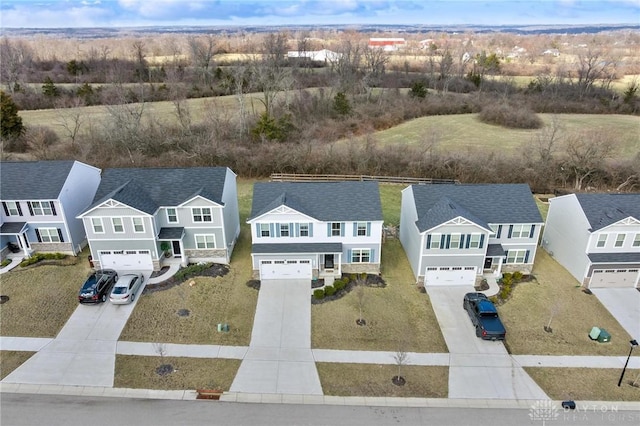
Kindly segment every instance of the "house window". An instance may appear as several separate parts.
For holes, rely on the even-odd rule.
[[[601,248],[605,247],[607,239],[608,234],[600,234],[598,237],[598,239],[596,245],[597,248]]]
[[[357,225],[357,236],[366,236],[367,234],[367,223],[365,222],[358,222]]]
[[[196,248],[201,249],[211,249],[216,248],[215,245],[215,235],[195,235],[196,244]]]
[[[133,219],[132,217],[133,222],[134,232],[138,233],[142,233],[144,232],[144,228],[143,219],[138,217],[134,217]]]
[[[263,237],[270,237],[270,225],[268,224],[263,224],[260,224],[260,236]]]
[[[93,226],[93,232],[99,234],[104,233],[104,229],[102,219],[100,218],[91,218],[92,228]]]
[[[290,224],[280,224],[280,236],[283,237],[288,237],[290,236],[289,225]]]
[[[616,240],[614,246],[617,247],[623,247],[626,235],[627,234],[617,234]]]
[[[340,236],[342,235],[341,228],[341,223],[339,222],[335,222],[331,223],[331,236]]]
[[[489,227],[493,232],[497,237],[498,230],[498,227],[499,225],[492,224],[490,225],[489,226]]]
[[[530,234],[531,230],[531,225],[513,225],[513,227],[511,235],[512,238],[528,238]]]
[[[34,201],[29,203],[31,209],[32,215],[36,216],[49,215],[54,215],[51,203],[49,202]]]
[[[194,208],[192,209],[193,217],[193,221],[196,222],[212,222],[212,217],[211,208]]]
[[[123,221],[122,218],[113,218],[111,219],[112,221],[113,229],[115,233],[124,233]]]
[[[12,201],[8,201],[3,203],[5,207],[5,213],[9,216],[22,216],[22,213],[18,203]]]
[[[299,227],[299,236],[304,237],[308,237],[309,235],[309,224],[305,224],[307,223],[303,224],[300,224]]]
[[[167,208],[166,212],[167,214],[167,219],[168,223],[178,223],[178,219],[177,212],[176,208]]]
[[[441,248],[441,234],[432,234],[431,237],[429,249],[437,249]]]
[[[39,228],[38,231],[40,238],[41,242],[46,243],[56,243],[61,242],[59,234],[57,228]]]
[[[636,233],[635,236],[632,246],[635,247],[640,247],[640,233]]]
[[[506,264],[510,264],[523,263],[525,262],[526,254],[527,250],[509,250],[507,254]]]
[[[480,244],[480,238],[481,238],[480,234],[471,234],[470,237],[469,244],[469,248],[479,248]]]
[[[451,234],[450,238],[450,242],[449,247],[452,248],[459,248],[460,246],[461,235],[459,234]]]
[[[370,261],[370,249],[353,249],[352,251],[351,262],[354,263],[369,263]]]

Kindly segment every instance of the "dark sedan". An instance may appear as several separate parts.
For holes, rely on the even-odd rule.
[[[118,274],[115,270],[107,269],[96,271],[90,275],[79,292],[78,299],[80,303],[100,303],[106,301],[111,289],[118,278]]]

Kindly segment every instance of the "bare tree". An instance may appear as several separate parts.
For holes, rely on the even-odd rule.
[[[19,87],[24,74],[27,70],[33,58],[33,51],[23,40],[11,41],[5,35],[0,43],[0,75],[1,81],[7,85],[10,92],[14,93]]]
[[[405,334],[403,334],[407,331],[402,330],[398,332],[398,336],[397,349],[394,355],[394,360],[398,368],[398,374],[392,378],[392,383],[398,386],[402,386],[406,383],[406,379],[402,375],[402,366],[406,365],[408,361],[409,357],[407,351],[407,340]]]
[[[362,62],[363,50],[362,45],[348,39],[343,41],[337,52],[338,54],[335,60],[331,61],[331,70],[335,73],[337,80],[336,84],[338,92],[349,93],[360,93],[362,89],[360,78],[360,67]]]
[[[615,150],[614,136],[604,131],[593,131],[591,132],[585,132],[569,136],[566,140],[565,149],[566,156],[564,164],[571,172],[574,182],[574,189],[581,190],[586,180],[597,171],[601,169],[603,162],[607,160]]]
[[[382,49],[372,49],[368,48],[363,50],[363,67],[364,71],[363,84],[367,87],[376,87],[380,85],[382,78],[385,74],[386,66],[389,62],[389,56],[387,52]]]
[[[56,108],[56,114],[55,121],[63,130],[66,136],[70,139],[72,147],[76,149],[76,139],[83,123],[85,120],[85,116],[80,108],[84,106],[81,100],[77,97],[72,101],[76,104],[70,108]]]
[[[550,317],[548,322],[544,328],[545,332],[552,333],[551,323],[554,318],[561,310],[561,304],[558,300],[551,306],[550,311]]]
[[[578,60],[577,64],[577,81],[576,83],[580,90],[581,97],[589,93],[594,84],[598,80],[606,80],[611,75],[615,75],[615,62],[606,58],[603,50],[598,48],[588,48],[585,52],[580,52],[577,56]]]
[[[210,34],[203,37],[197,37],[193,36],[188,38],[188,42],[192,64],[197,70],[198,68],[201,77],[201,81],[205,84],[209,84],[211,75],[210,70],[215,52],[216,43],[213,35]]]

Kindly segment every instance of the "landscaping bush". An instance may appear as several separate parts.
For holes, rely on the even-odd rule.
[[[517,282],[522,280],[523,278],[523,274],[521,272],[517,271],[515,272],[514,272],[512,276],[515,281]]]
[[[313,295],[315,299],[323,299],[325,296],[325,290],[322,288],[314,290]]]
[[[336,291],[339,291],[345,288],[347,284],[344,280],[336,280],[333,285]]]
[[[179,281],[183,281],[192,276],[197,275],[210,267],[214,264],[209,262],[210,263],[203,263],[193,264],[179,270],[174,276],[175,280]]]
[[[64,259],[68,256],[62,253],[37,253],[29,258],[23,260],[20,264],[21,267],[25,267],[34,264],[43,260],[57,260]]]
[[[324,291],[326,296],[330,296],[334,295],[336,291],[335,287],[331,286],[325,286]]]
[[[498,105],[492,104],[483,107],[479,115],[479,119],[484,123],[503,126],[508,128],[525,129],[537,129],[543,126],[542,120],[531,110],[527,107],[521,105],[517,106],[502,103]]]
[[[506,286],[510,286],[513,282],[513,277],[511,273],[504,273],[502,279],[501,278],[501,283]]]

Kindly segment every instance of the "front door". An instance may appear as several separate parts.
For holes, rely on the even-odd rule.
[[[181,253],[180,245],[180,241],[172,241],[172,247],[174,255],[174,257],[180,257]]]
[[[485,260],[484,265],[484,269],[491,269],[492,265],[492,262],[493,258],[489,257],[488,256]]]
[[[325,254],[324,257],[324,265],[325,269],[333,269],[334,267],[334,255],[332,254]]]
[[[29,241],[27,236],[26,232],[22,234],[22,239],[18,238],[18,243],[22,246],[21,241],[24,241],[24,243],[27,249],[31,248],[30,247]],[[20,247],[23,248],[25,247]]]

